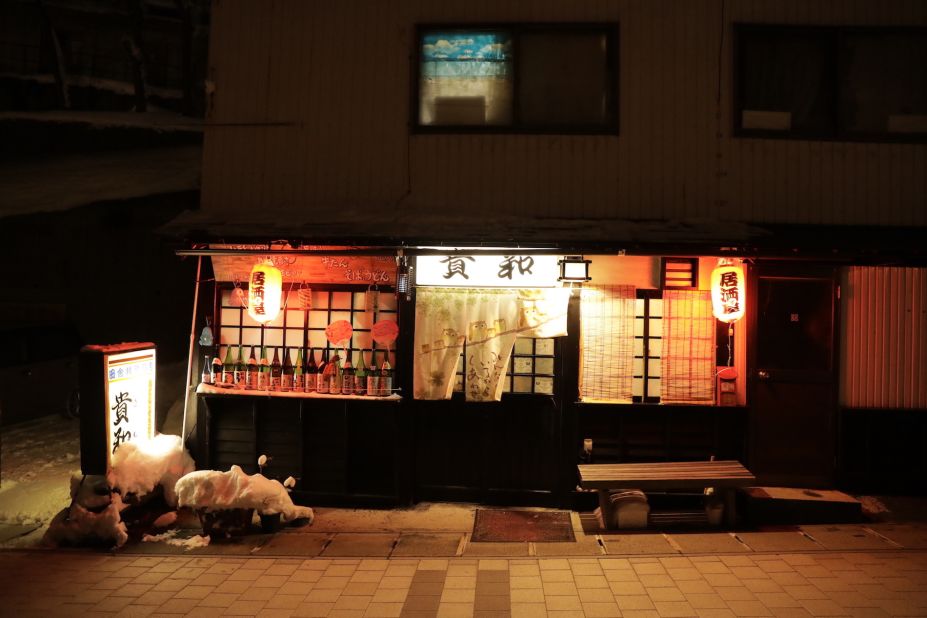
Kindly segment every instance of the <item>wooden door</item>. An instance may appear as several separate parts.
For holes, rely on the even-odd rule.
[[[836,269],[800,263],[760,264],[754,270],[751,298],[748,391],[751,414],[749,466],[761,484],[803,487],[828,487],[833,481],[835,464],[836,370],[835,337],[836,317]]]

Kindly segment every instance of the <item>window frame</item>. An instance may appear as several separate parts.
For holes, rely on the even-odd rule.
[[[731,128],[733,138],[744,138],[883,143],[927,143],[927,131],[917,133],[863,132],[846,130],[846,121],[841,113],[840,78],[846,60],[842,57],[843,42],[846,37],[854,35],[880,35],[886,37],[902,35],[917,35],[927,37],[927,26],[863,26],[768,24],[736,22],[733,24],[732,65],[731,79],[732,101]],[[751,35],[784,34],[788,33],[809,35],[824,43],[827,55],[823,80],[830,102],[830,118],[834,127],[832,131],[750,129],[742,127],[742,116],[745,94],[742,76],[746,69],[742,52],[745,38]]]
[[[412,134],[540,134],[573,135],[607,135],[618,136],[620,127],[620,33],[619,22],[583,22],[515,23],[500,22],[478,23],[424,23],[415,25],[413,44],[410,89],[410,113],[409,126]],[[513,52],[512,103],[512,122],[507,125],[424,125],[420,123],[422,63],[422,41],[424,35],[435,30],[451,32],[478,31],[506,31],[511,35]],[[519,121],[519,67],[520,37],[523,33],[535,34],[552,33],[598,33],[606,36],[608,49],[606,56],[607,84],[607,106],[613,117],[601,125],[539,125],[524,124]]]

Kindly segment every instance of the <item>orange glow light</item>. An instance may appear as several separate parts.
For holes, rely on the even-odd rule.
[[[282,276],[280,270],[268,262],[256,264],[252,269],[249,281],[248,300],[248,314],[256,321],[262,323],[271,321],[279,315],[282,286]]]
[[[711,280],[711,291],[713,311],[714,316],[722,322],[731,323],[743,318],[745,305],[745,274],[741,260],[732,260],[721,258],[716,268],[712,271]]]

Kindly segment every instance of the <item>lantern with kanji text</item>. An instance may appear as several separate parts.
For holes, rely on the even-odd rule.
[[[713,313],[716,318],[722,322],[731,323],[743,318],[745,306],[745,275],[743,266],[740,260],[721,258],[716,268],[712,271],[711,280],[711,290]]]
[[[280,270],[268,261],[254,265],[249,279],[248,300],[248,313],[251,318],[260,323],[269,322],[276,318],[280,311],[282,284],[282,276]]]

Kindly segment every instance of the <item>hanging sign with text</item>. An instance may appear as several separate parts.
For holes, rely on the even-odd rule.
[[[415,273],[416,285],[423,286],[458,287],[483,287],[530,288],[555,287],[560,285],[558,281],[559,274],[558,255],[477,255],[455,254],[453,255],[433,255],[416,257]]]
[[[215,277],[218,281],[235,282],[247,282],[254,264],[267,260],[279,269],[284,282],[295,282],[339,284],[376,284],[390,286],[395,282],[396,261],[393,255],[337,255],[311,254],[304,255],[281,253],[274,253],[274,249],[288,250],[293,248],[288,245],[272,245],[266,254],[244,255],[220,255],[211,257]],[[209,248],[241,250],[267,249],[267,245],[241,244],[211,244]],[[321,250],[316,247],[299,246],[299,249]],[[329,247],[331,251],[342,247]]]

